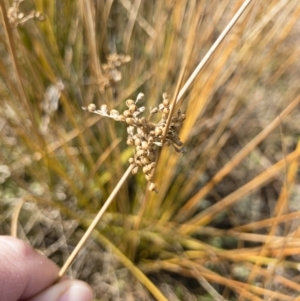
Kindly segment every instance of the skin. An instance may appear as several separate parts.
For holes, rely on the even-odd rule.
[[[7,236],[0,236],[0,301],[60,301],[93,301],[93,294],[91,288],[84,282],[77,280],[71,280],[66,277],[57,283],[53,284],[57,277],[60,268],[53,262],[37,252],[30,246],[26,243],[18,239]]]

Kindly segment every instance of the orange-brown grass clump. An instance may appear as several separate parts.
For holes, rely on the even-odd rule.
[[[244,1],[240,0],[182,1],[62,1],[28,0],[9,3],[0,0],[2,29],[0,53],[0,186],[0,234],[12,234],[26,240],[62,267],[71,252],[108,199],[110,204],[68,272],[70,276],[82,279],[92,285],[97,300],[296,300],[300,292],[299,277],[299,227],[300,209],[298,200],[300,147],[299,140],[299,52],[300,4],[298,0]],[[201,69],[199,64],[242,5],[247,2],[248,6]],[[143,101],[146,111],[136,115],[141,109],[135,98],[142,92],[146,96]],[[148,193],[149,181],[158,192]],[[83,111],[82,107],[88,108],[99,115]],[[183,146],[186,154],[177,153]],[[105,116],[122,122],[111,122]],[[124,173],[127,179],[119,185]],[[166,90],[170,96],[160,97]],[[174,146],[161,148],[164,143]],[[119,191],[110,197],[117,186]]]

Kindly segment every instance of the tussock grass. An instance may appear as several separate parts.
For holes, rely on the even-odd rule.
[[[300,5],[298,0],[284,1],[272,0],[252,2],[174,108],[175,112],[179,109],[187,115],[179,136],[187,150],[187,154],[178,154],[171,148],[163,148],[153,176],[159,193],[146,192],[147,182],[141,173],[127,179],[74,262],[68,274],[86,280],[93,286],[97,300],[203,300],[294,300],[299,294],[299,225],[300,209],[298,204],[299,126],[299,25]],[[175,99],[187,80],[244,1],[236,0],[214,1],[97,1],[26,1],[18,7],[27,15],[34,9],[46,17],[42,23],[35,17],[12,29],[6,18],[2,18],[0,57],[0,129],[1,235],[10,233],[13,220],[13,232],[62,266],[127,169],[132,150],[126,143],[126,128],[123,124],[81,110],[92,102],[99,108],[106,103],[110,109],[125,110],[125,99],[134,99],[141,92],[145,94],[144,107],[153,108],[161,102],[163,91]],[[103,67],[107,62],[106,57],[113,53],[129,55],[132,61],[113,71],[109,87],[102,91],[107,76]],[[47,109],[43,103],[54,104],[54,110]],[[122,74],[122,80],[114,80]]]

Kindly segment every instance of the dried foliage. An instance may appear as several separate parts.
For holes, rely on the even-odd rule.
[[[179,76],[185,70],[182,86],[242,4],[241,0],[183,1],[14,1],[6,11],[9,22],[3,18],[0,43],[0,212],[0,234],[10,234],[12,216],[16,208],[20,209],[16,227],[18,235],[58,263],[62,265],[130,164],[136,174],[127,180],[94,231],[92,237],[67,274],[88,281],[94,288],[96,300],[262,300],[295,300],[300,293],[299,278],[299,162],[300,153],[299,136],[299,50],[300,0],[253,1],[175,107],[165,139],[163,134]],[[158,186],[158,193],[148,193],[145,188],[148,181]],[[44,22],[37,22],[32,11],[41,13],[45,18]],[[141,90],[146,95],[142,105],[139,95]],[[152,175],[152,169],[159,151],[160,155]],[[109,122],[106,117],[118,122]],[[186,150],[186,155],[177,154]]]

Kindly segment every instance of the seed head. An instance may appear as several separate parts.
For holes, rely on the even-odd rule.
[[[119,121],[126,122],[126,117],[123,115],[119,115]]]
[[[134,119],[129,117],[127,118],[126,119],[126,123],[129,125],[133,125],[134,123]]]
[[[153,191],[157,192],[157,190],[156,185],[152,182],[150,182],[149,189],[149,191]]]
[[[94,112],[96,109],[96,105],[92,103],[93,104],[89,104],[88,107],[88,111],[90,112]]]
[[[152,175],[150,174],[145,174],[145,177],[147,181],[151,181],[152,179]]]
[[[133,167],[132,173],[136,174],[141,167],[147,181],[149,181],[149,190],[157,192],[156,185],[152,182],[153,173],[155,166],[156,159],[161,147],[172,145],[176,152],[184,153],[186,151],[179,137],[179,133],[186,117],[179,109],[176,115],[171,118],[170,126],[166,129],[168,116],[170,112],[169,96],[164,92],[162,102],[158,106],[151,109],[148,118],[137,116],[145,111],[145,107],[139,107],[137,102],[145,96],[141,93],[137,95],[136,102],[131,99],[126,100],[126,110],[120,112],[115,109],[111,110],[108,115],[108,109],[106,104],[102,105],[100,110],[96,110],[96,106],[92,104],[88,106],[88,110],[94,113],[114,119],[114,120],[123,122],[127,124],[127,144],[132,146],[134,149],[133,157],[129,158],[129,162]],[[150,121],[150,118],[154,118],[154,114],[161,115],[159,120],[156,122]],[[163,134],[165,130],[166,132],[165,140],[163,142]]]
[[[136,156],[139,157],[143,156],[145,153],[145,151],[141,149],[136,152]],[[143,164],[143,160],[141,160],[142,162]]]
[[[105,103],[104,105],[101,105],[100,110],[102,112],[107,114],[108,112],[108,107]]]
[[[137,166],[133,168],[132,173],[133,174],[135,175],[136,173],[137,175],[138,169],[140,167]]]
[[[163,95],[163,104],[164,106],[168,106],[169,104],[169,98],[167,93],[163,93],[162,97]]]
[[[128,99],[127,101],[126,99],[126,103],[127,107],[129,107],[134,104],[134,101],[132,99]]]
[[[141,140],[140,138],[136,138],[134,142],[134,143],[136,146],[140,146],[142,141]]]
[[[133,113],[137,110],[137,106],[134,104],[133,104],[129,106],[129,112],[131,113]]]
[[[141,160],[142,164],[146,165],[146,164],[150,163],[150,161],[148,157],[142,157]]]
[[[155,130],[155,136],[159,136],[163,133],[163,129],[160,125],[159,127],[156,127]]]
[[[142,144],[142,148],[143,150],[147,150],[148,148],[148,143],[145,141],[143,141]]]
[[[114,109],[110,111],[110,116],[114,117],[119,116],[119,112],[116,110]]]
[[[129,137],[127,140],[127,145],[134,145],[134,140],[133,139]]]
[[[142,99],[144,98],[144,94],[143,93],[139,93],[136,99],[136,102],[134,103],[136,103]]]
[[[123,113],[124,116],[126,117],[130,117],[131,115],[130,111],[129,110],[125,110]]]
[[[158,112],[158,108],[156,107],[150,110],[150,112],[151,116],[152,114],[156,114]]]
[[[162,111],[164,115],[165,113],[167,115],[169,112],[169,108],[168,107],[164,107]]]

